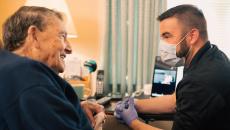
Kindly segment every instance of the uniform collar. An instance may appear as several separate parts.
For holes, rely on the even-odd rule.
[[[211,48],[213,47],[213,44],[212,46],[208,40],[204,45],[205,46],[201,47],[201,49],[196,53],[191,62],[188,66],[185,66],[185,69],[188,69],[192,67],[198,63],[201,58],[205,53],[206,52]]]

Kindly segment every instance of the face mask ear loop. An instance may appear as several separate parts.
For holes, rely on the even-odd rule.
[[[188,56],[192,49],[192,47],[190,47],[188,52],[187,53],[185,57],[185,63]],[[189,34],[191,32],[190,30]],[[186,36],[187,36],[187,35],[186,34]]]
[[[188,55],[192,49],[191,48],[193,47],[190,47],[188,52],[187,53],[185,57],[187,60]]]
[[[191,31],[190,31],[175,45],[177,46],[181,43],[183,43],[181,42],[185,40],[185,39]]]

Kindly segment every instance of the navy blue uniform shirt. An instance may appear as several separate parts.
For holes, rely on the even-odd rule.
[[[226,55],[222,52],[214,45],[211,45],[208,41],[198,52],[194,57],[191,62],[190,66],[185,66],[183,79],[179,83],[176,90],[176,113],[173,126],[173,130],[230,130],[230,64],[229,60]]]

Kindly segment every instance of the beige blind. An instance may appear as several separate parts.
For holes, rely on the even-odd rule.
[[[204,0],[206,1],[198,0],[168,0],[167,3],[167,8],[169,8],[182,4],[191,4],[195,5],[202,10],[206,18],[207,22],[209,39],[211,42],[211,43],[216,45],[226,54],[230,57],[230,32],[230,0]]]

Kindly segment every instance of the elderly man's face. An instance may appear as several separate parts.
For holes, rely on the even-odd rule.
[[[37,40],[40,47],[39,50],[39,60],[44,63],[46,64],[54,70],[60,73],[64,71],[65,64],[64,59],[66,56],[66,54],[71,53],[71,48],[69,43],[66,38],[67,36],[66,30],[65,29],[64,22],[55,17],[54,17],[47,19],[51,21],[46,27],[43,31],[38,34]]]

